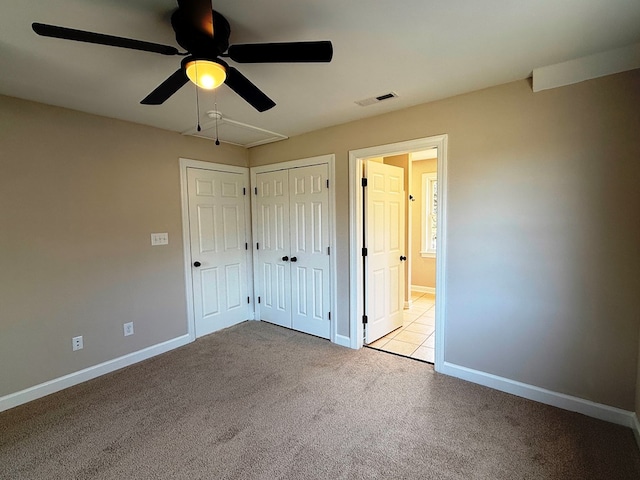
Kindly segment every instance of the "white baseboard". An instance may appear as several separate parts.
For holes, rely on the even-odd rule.
[[[634,412],[629,411],[564,394],[479,371],[453,364],[445,361],[440,373],[455,377],[528,399],[567,410],[583,414],[588,416],[624,426],[634,429],[634,419],[637,427],[637,418]]]
[[[350,337],[348,337],[338,334],[336,334],[334,343],[341,346],[351,348],[351,341]]]
[[[436,287],[430,287],[414,285],[411,285],[411,291],[415,291],[421,293],[427,293],[434,294],[435,296],[436,291]]]
[[[0,397],[0,412],[4,411],[9,409],[70,387],[131,365],[190,343],[194,340],[188,334],[161,343],[85,369],[36,385],[27,389]]]
[[[637,444],[639,449],[640,449],[640,423],[639,418],[638,416],[640,412],[636,412],[633,417],[633,425],[632,427]]]

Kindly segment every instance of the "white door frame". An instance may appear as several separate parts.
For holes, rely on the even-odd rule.
[[[188,189],[187,168],[192,168],[229,173],[239,173],[244,175],[247,190],[249,186],[249,168],[180,158],[179,160],[180,170],[183,249],[185,276],[186,299],[188,326],[188,334],[191,341],[196,340],[195,319],[193,296],[192,271],[192,259],[189,226],[189,206]],[[248,190],[245,199],[245,227],[249,245],[253,244],[250,220],[249,199],[250,191]],[[251,269],[252,261],[252,249],[250,248],[246,251],[248,291],[253,292],[253,273]],[[253,298],[251,298],[248,308],[248,319],[254,319],[255,308]]]
[[[447,148],[448,134],[441,135],[349,151],[349,173],[350,255],[350,347],[356,349],[363,347],[363,288],[362,279],[363,275],[362,238],[362,189],[361,185],[363,162],[365,158],[397,155],[437,147],[438,153],[437,167],[439,204],[438,215],[438,242],[436,258],[435,365],[435,371],[441,371],[444,364],[446,301],[446,258],[447,232],[446,223],[447,193]]]
[[[331,321],[330,341],[348,347],[348,339],[337,334],[337,309],[336,300],[337,296],[336,279],[337,266],[336,257],[336,234],[335,221],[336,217],[335,210],[336,206],[335,197],[335,154],[327,154],[319,156],[290,161],[288,161],[250,168],[251,188],[251,217],[253,238],[257,229],[257,219],[255,213],[257,208],[255,190],[257,183],[256,174],[275,171],[321,164],[328,164],[329,194],[329,227],[330,257],[329,261],[330,275],[330,301]],[[255,289],[256,282],[254,282],[254,296],[252,300],[254,307],[255,319],[259,321],[259,308],[257,304],[257,293]],[[253,258],[253,273],[258,272],[258,259],[256,254]],[[255,246],[252,242],[252,253]]]

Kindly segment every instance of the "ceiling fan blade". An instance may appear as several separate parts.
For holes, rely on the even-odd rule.
[[[121,37],[80,30],[57,26],[38,23],[33,23],[32,28],[38,35],[69,40],[98,44],[151,52],[166,55],[176,55],[180,53],[175,47]]]
[[[241,73],[233,67],[228,67],[225,83],[241,97],[251,105],[259,112],[263,112],[275,106],[275,102],[272,100]]]
[[[234,61],[240,63],[272,63],[303,62],[330,62],[333,55],[333,49],[331,41],[312,41],[310,42],[291,42],[230,45],[228,52],[228,57]]]
[[[159,105],[163,103],[188,82],[188,78],[182,68],[180,68],[170,76],[161,84],[139,103],[146,105]]]
[[[191,25],[213,37],[214,33],[213,18],[213,10],[211,0],[178,0],[179,9],[183,12],[185,18]]]

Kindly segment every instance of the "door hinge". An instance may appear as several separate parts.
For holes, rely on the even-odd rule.
[[[257,190],[257,187],[254,187],[254,192],[256,196],[258,192]]]
[[[364,248],[362,248],[362,256],[365,257],[368,255],[368,251],[366,247]]]
[[[258,296],[258,301],[259,305],[261,302],[261,298],[262,297]]]
[[[331,320],[331,312],[328,312],[328,319]]]
[[[259,243],[255,244],[258,246],[256,247],[258,251],[259,249]]]
[[[243,195],[246,195],[246,189],[247,188],[243,187]]]
[[[327,179],[326,182],[326,187],[329,188],[329,179]]]
[[[367,178],[365,177],[363,177],[361,181],[361,186],[363,187],[367,187]]]
[[[368,323],[368,319],[367,315],[363,315],[362,318],[362,322],[363,324],[367,324]]]
[[[327,255],[330,255],[330,247],[327,247]]]
[[[250,301],[250,297],[247,297],[247,302],[249,305]]]
[[[248,250],[248,243],[245,243],[245,250]]]

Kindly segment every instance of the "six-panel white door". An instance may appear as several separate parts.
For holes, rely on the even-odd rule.
[[[405,215],[404,172],[402,168],[367,160],[365,168],[368,181],[365,202],[366,209],[365,224],[367,255],[365,259],[366,277],[365,289],[366,299],[366,313],[368,320],[365,331],[365,343],[371,343],[402,325],[404,288],[404,263],[400,260],[404,255],[404,223]]]
[[[246,187],[245,175],[234,173],[188,168],[187,172],[189,208],[189,226],[191,247],[195,326],[196,338],[251,318],[248,306],[248,266],[246,246],[246,203],[243,191]]]
[[[330,338],[329,304],[329,249],[328,188],[326,183],[328,176],[328,166],[323,164],[257,174],[256,179],[257,194],[256,209],[256,252],[257,258],[256,285],[259,301],[257,308],[261,319],[276,324],[325,338]]]
[[[326,164],[296,168],[289,170],[290,224],[290,250],[292,309],[292,328],[307,333],[326,338],[330,337],[329,304],[329,250],[328,191],[327,186],[328,168]]]
[[[257,267],[255,274],[259,300],[258,307],[261,319],[273,323],[286,327],[291,328],[291,285],[289,261],[290,246],[289,227],[289,187],[287,170],[256,174],[257,201],[256,218],[256,254],[258,258]]]

